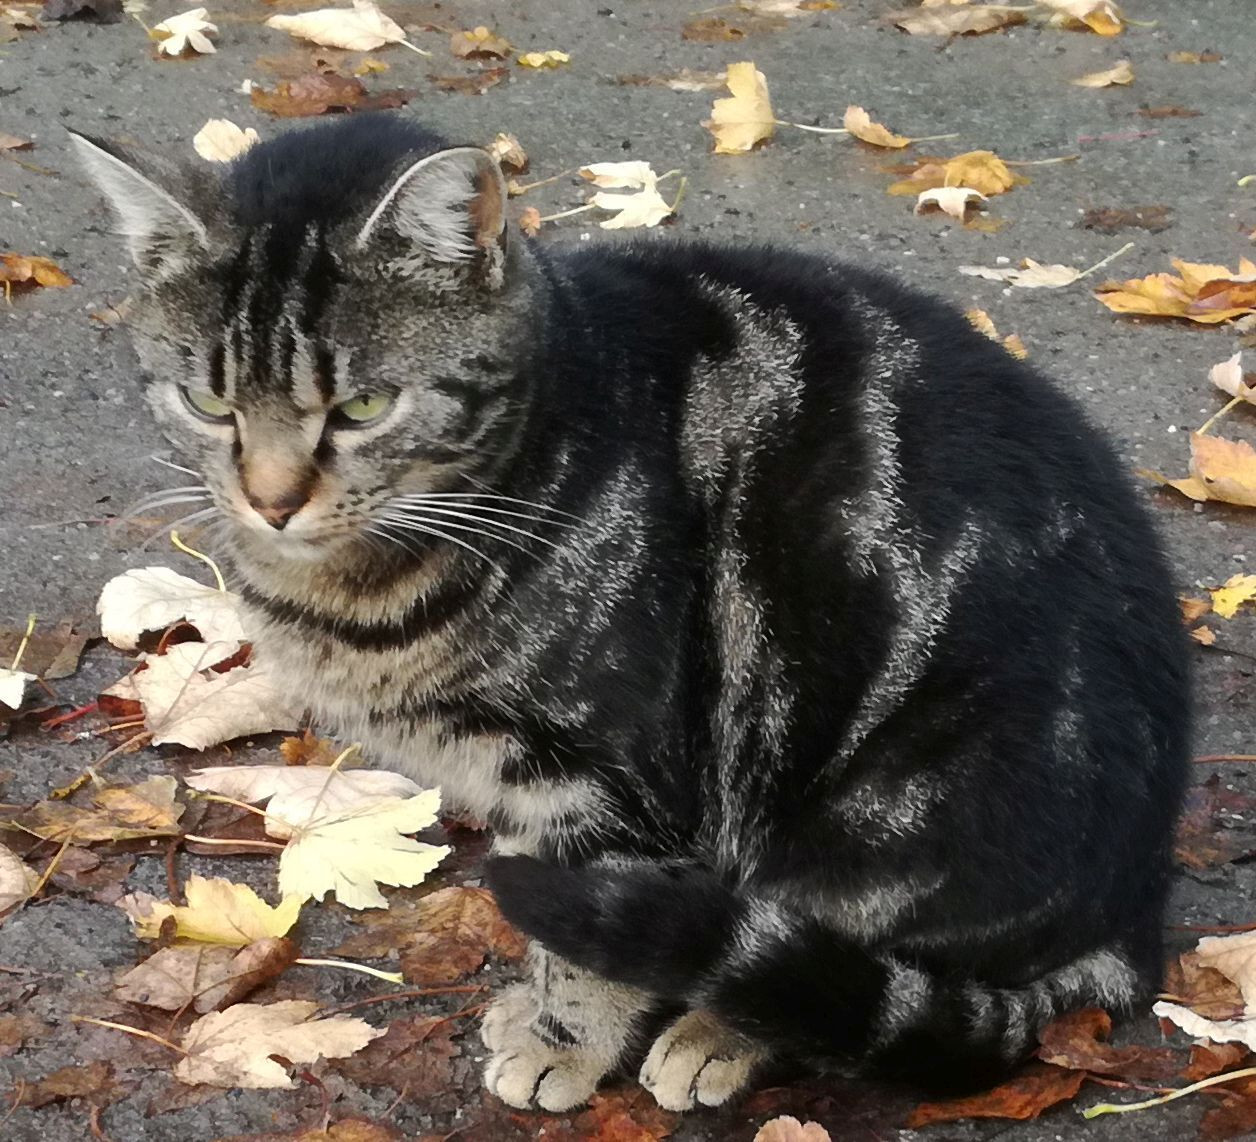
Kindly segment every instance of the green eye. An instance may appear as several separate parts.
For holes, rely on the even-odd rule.
[[[376,420],[383,416],[390,408],[394,399],[391,394],[378,392],[362,392],[351,398],[336,405],[335,410],[341,417],[359,426]]]
[[[185,402],[194,414],[207,421],[218,423],[227,423],[233,419],[233,411],[227,403],[208,392],[189,389],[181,385],[179,390]]]

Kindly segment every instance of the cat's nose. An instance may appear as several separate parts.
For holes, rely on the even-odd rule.
[[[277,530],[282,530],[307,501],[304,497],[289,495],[270,503],[258,502],[250,497],[250,503],[259,516],[266,521],[269,525]]]

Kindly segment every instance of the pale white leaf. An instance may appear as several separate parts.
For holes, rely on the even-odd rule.
[[[599,223],[602,228],[608,229],[646,227],[653,227],[672,213],[672,207],[661,196],[655,187],[650,187],[633,194],[616,194],[600,191],[589,200],[600,209],[615,212],[615,216]]]
[[[5,846],[0,845],[0,914],[29,897],[39,883],[39,876],[13,852]]]
[[[1215,1042],[1239,1042],[1256,1052],[1256,1018],[1248,1016],[1240,1019],[1215,1021],[1199,1015],[1189,1008],[1166,1001],[1159,1001],[1153,1005],[1152,1012],[1158,1017],[1168,1019],[1189,1035],[1198,1039],[1206,1039]]]
[[[1219,971],[1237,985],[1242,992],[1247,1012],[1256,1017],[1256,932],[1246,932],[1225,936],[1200,938],[1196,950],[1201,964]]]
[[[657,184],[658,178],[649,163],[638,160],[634,161],[593,163],[581,168],[579,172],[582,177],[605,189],[625,188],[630,189],[651,189]]]
[[[1238,350],[1232,357],[1211,367],[1209,371],[1209,380],[1217,387],[1232,397],[1240,397],[1246,401],[1256,403],[1256,388],[1245,383],[1242,365],[1242,350]]]
[[[102,633],[109,642],[120,649],[135,650],[143,633],[163,630],[177,621],[185,620],[195,627],[205,641],[238,643],[247,640],[240,616],[241,601],[238,595],[208,587],[167,567],[152,566],[128,571],[111,579],[104,587],[97,603]]]
[[[27,684],[36,680],[37,676],[20,670],[5,667],[0,669],[0,703],[14,710],[19,709],[23,703]]]
[[[225,119],[211,119],[193,136],[192,143],[197,154],[203,159],[213,162],[231,162],[261,140],[258,133],[253,127],[243,129],[233,122]]]
[[[975,266],[959,266],[959,273],[1007,283],[1018,288],[1060,288],[1071,284],[1083,276],[1084,272],[1072,267],[1056,264],[1044,265],[1030,258],[1024,258],[1020,268],[999,268]]]
[[[914,211],[917,214],[925,213],[931,208],[939,209],[963,222],[970,204],[981,205],[987,201],[987,196],[972,188],[957,186],[934,188],[922,191],[918,196]]]
[[[175,57],[189,49],[202,54],[214,53],[216,48],[207,36],[218,33],[217,26],[207,20],[207,9],[201,7],[184,12],[160,22],[152,27],[150,35],[159,41],[159,52]]]
[[[273,15],[265,21],[266,26],[286,31],[295,36],[323,46],[352,51],[368,51],[389,43],[402,42],[405,38],[404,30],[385,14],[370,0],[354,0],[353,9],[337,8],[321,9],[294,15]]]

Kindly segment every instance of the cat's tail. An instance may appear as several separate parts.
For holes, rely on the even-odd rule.
[[[897,955],[873,953],[836,933],[805,912],[769,899],[735,893],[708,871],[691,865],[628,861],[567,869],[522,856],[491,860],[487,878],[507,919],[554,953],[605,978],[643,988],[664,1000],[711,1011],[735,1028],[766,1043],[776,1053],[815,1061],[868,1062],[878,1071],[920,1079],[941,1086],[978,1083],[998,1076],[1034,1049],[1037,1032],[1056,1015],[1088,1005],[1127,1010],[1145,987],[1120,948],[1095,950],[1020,987],[994,987],[968,977],[936,975]]]

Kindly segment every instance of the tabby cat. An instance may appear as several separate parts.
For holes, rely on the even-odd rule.
[[[448,143],[402,118],[356,116],[257,145],[222,172],[183,171],[104,142],[76,139],[87,166],[115,208],[142,279],[132,327],[155,418],[205,482],[198,494],[217,516],[256,629],[256,657],[278,666],[292,693],[381,763],[442,787],[448,802],[489,820],[497,836],[488,878],[507,916],[533,938],[529,979],[500,993],[483,1021],[487,1086],[509,1104],[558,1111],[584,1102],[605,1075],[644,1056],[640,1079],[668,1109],[724,1103],[770,1061],[977,1084],[1025,1056],[1046,1020],[1084,1004],[1126,1010],[1158,983],[1170,831],[1183,785],[1188,726],[1185,652],[1164,557],[1109,445],[1065,396],[942,304],[859,267],[796,251],[645,240],[569,247],[521,240],[508,224],[505,182],[485,151]]]

